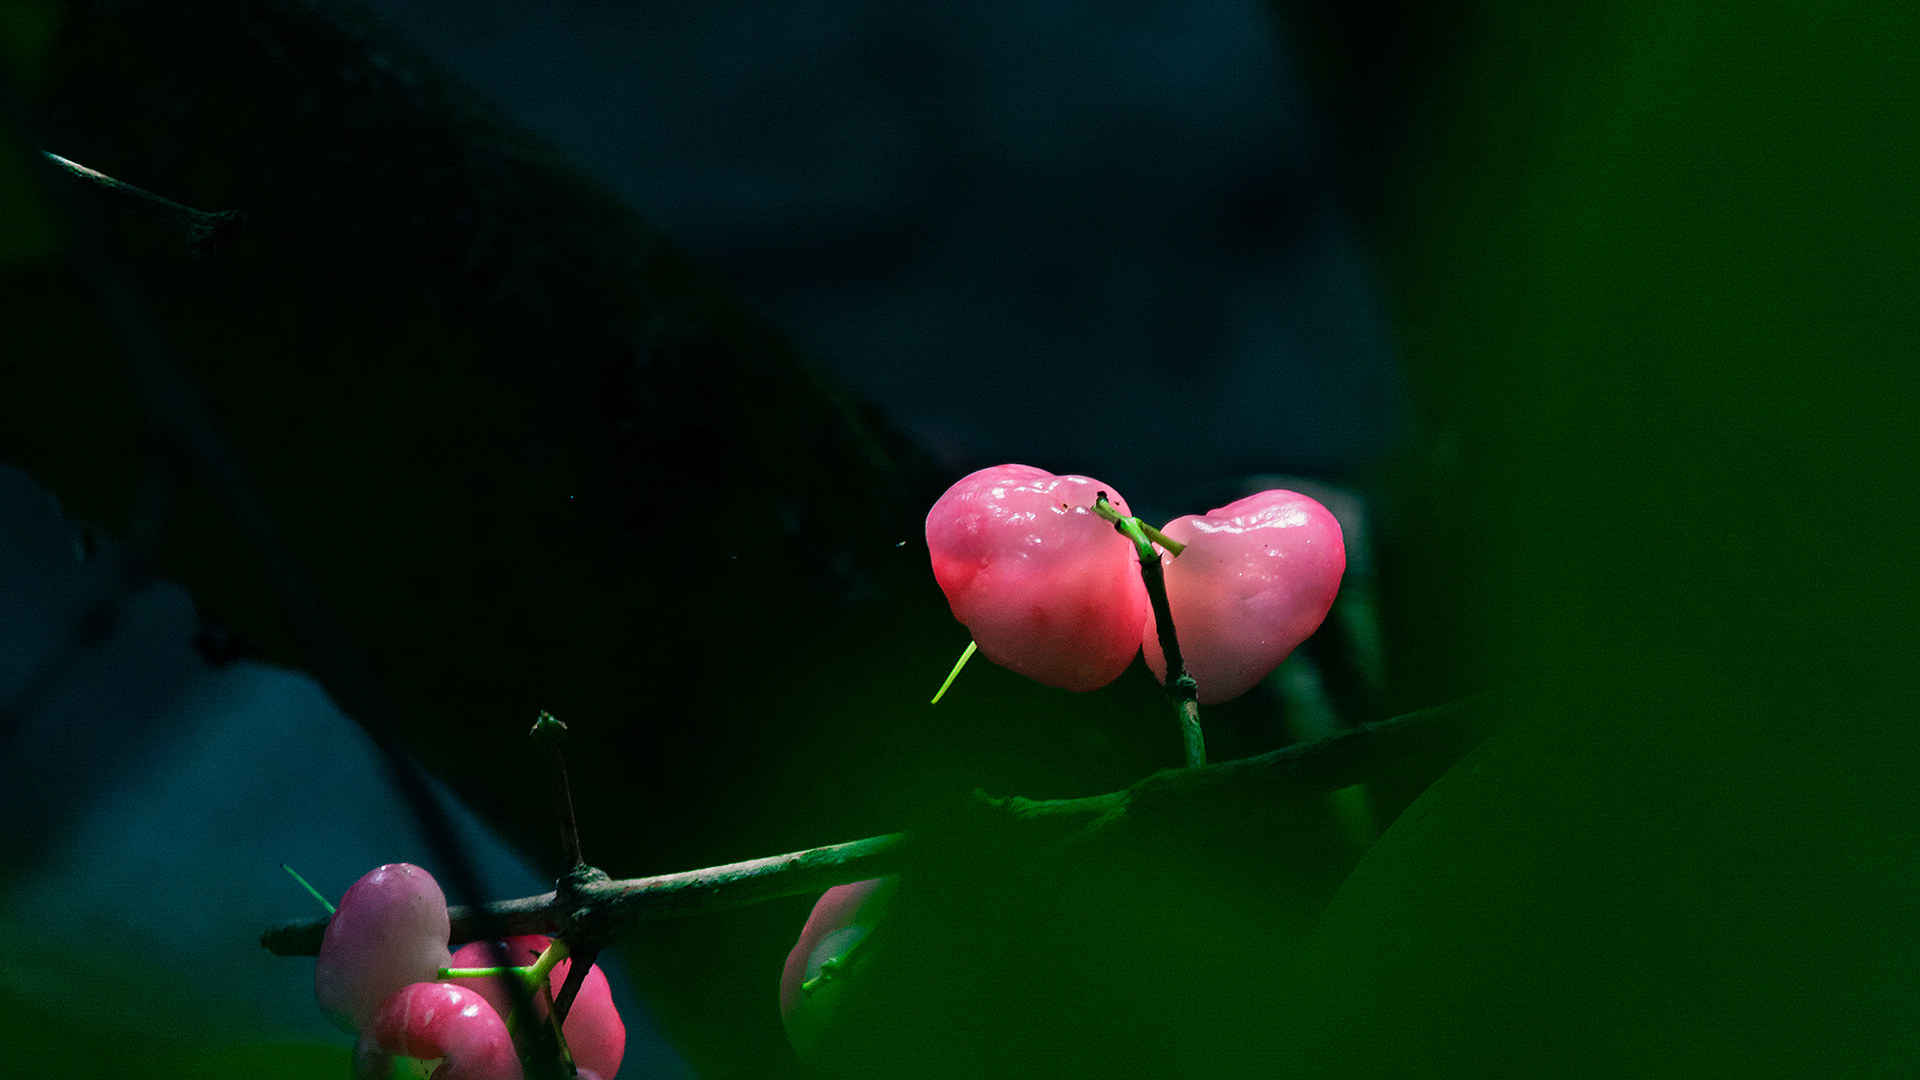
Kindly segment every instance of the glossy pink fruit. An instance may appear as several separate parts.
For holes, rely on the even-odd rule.
[[[959,480],[942,495],[927,516],[926,533],[934,574],[956,618],[968,628],[982,653],[994,662],[1045,684],[1085,692],[1108,684],[1126,668],[1138,648],[1149,607],[1133,545],[1088,508],[1103,489],[1119,514],[1129,514],[1124,500],[1109,485],[1085,476],[1052,474],[1030,466],[1009,464],[983,469]]]
[[[577,1065],[592,1070],[605,1080],[613,1080],[624,1055],[626,1028],[612,999],[609,982],[597,965],[590,967],[561,1028]],[[519,935],[500,941],[508,965],[525,966],[532,964],[552,941],[544,935]],[[508,1014],[512,1006],[510,994],[500,978],[458,980],[462,984],[484,997],[502,1017]],[[485,942],[472,942],[455,951],[450,967],[491,967],[496,963],[494,950]],[[558,998],[573,960],[561,960],[549,974],[550,994]],[[548,1015],[545,1000],[535,1000],[535,1015],[543,1020]]]
[[[1183,657],[1197,684],[1200,702],[1210,705],[1235,698],[1259,682],[1320,626],[1334,600],[1345,568],[1344,542],[1339,523],[1325,507],[1310,497],[1282,489],[1254,494],[1205,514],[1179,517],[1161,530],[1170,538],[1188,545],[1181,555],[1163,559],[1168,598]],[[1163,684],[1167,671],[1151,613],[1142,640],[1147,663]]]
[[[431,1075],[434,1080],[522,1080],[523,1073],[513,1042],[500,1015],[478,993],[451,983],[418,982],[401,988],[378,1006],[356,1048],[354,1058],[355,1075],[363,1080],[388,1077],[395,1057],[444,1061]]]
[[[327,925],[316,960],[314,993],[323,1012],[346,1031],[358,1031],[387,997],[409,983],[431,980],[448,961],[449,914],[443,893],[430,874],[413,864],[393,863],[374,868],[349,887]]]

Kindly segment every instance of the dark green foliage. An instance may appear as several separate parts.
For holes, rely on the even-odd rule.
[[[1428,421],[1407,504],[1448,515],[1422,537],[1430,561],[1398,565],[1454,596],[1471,632],[1446,656],[1521,690],[1508,704],[1513,727],[1416,803],[1341,889],[1299,967],[1285,973],[1304,1005],[1274,1031],[1261,1075],[1904,1075],[1920,1064],[1915,810],[1913,504],[1897,481],[1914,457],[1916,319],[1914,147],[1885,133],[1915,85],[1913,12],[1890,5],[1647,4],[1539,15],[1516,4],[1482,10],[1454,83],[1426,98],[1408,173],[1381,224]]]

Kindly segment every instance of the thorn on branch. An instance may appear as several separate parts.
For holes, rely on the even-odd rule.
[[[564,861],[564,874],[585,866],[577,822],[563,750],[568,730],[567,726],[547,711],[541,710],[529,733],[532,738],[546,747],[550,755],[554,774],[556,808],[560,819],[561,842]]]
[[[199,251],[243,219],[239,211],[209,211],[191,207],[117,179],[99,171],[48,151],[41,151],[45,158],[67,176],[88,183],[97,189],[134,202],[162,217],[171,219],[183,229],[189,250]]]

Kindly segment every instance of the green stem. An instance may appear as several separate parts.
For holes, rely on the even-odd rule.
[[[822,964],[818,973],[801,984],[803,994],[812,995],[825,983],[850,972],[855,963],[863,957],[862,947],[872,936],[871,931],[857,939],[845,950],[838,955],[825,960]]]
[[[1171,556],[1178,557],[1186,548],[1186,544],[1172,539],[1156,528],[1141,521],[1140,525],[1142,530],[1151,540],[1165,549]]]
[[[511,967],[504,970],[503,974],[510,974],[521,981],[529,998],[548,986],[548,978],[554,966],[569,954],[564,940],[554,938],[533,965],[526,967]],[[514,1006],[504,1021],[510,1034],[516,1034],[520,1010]],[[485,971],[488,969],[464,969],[474,971]],[[450,972],[457,969],[442,969]]]
[[[1185,764],[1190,768],[1205,765],[1204,733],[1200,725],[1196,683],[1186,669],[1175,630],[1164,578],[1164,569],[1159,551],[1155,549],[1142,522],[1137,518],[1120,516],[1108,502],[1104,492],[1099,492],[1091,509],[1104,519],[1113,522],[1115,529],[1133,541],[1139,556],[1140,574],[1154,612],[1157,636],[1166,664],[1166,691],[1174,706],[1177,721],[1181,731]]]
[[[495,966],[467,968],[444,967],[437,969],[436,978],[442,980],[451,979],[496,977],[505,976],[520,978],[529,968],[513,966]]]
[[[329,916],[333,915],[336,910],[335,906],[300,874],[284,863],[280,866],[289,875],[303,888],[325,909]]]
[[[1149,540],[1163,548],[1172,556],[1177,557],[1186,549],[1186,544],[1172,539],[1158,529],[1137,518],[1124,519],[1106,500],[1103,493],[1099,493],[1091,509],[1095,514],[1112,523],[1119,529],[1123,520],[1131,520],[1145,536]]]
[[[562,938],[554,938],[530,968],[526,969],[526,977],[532,993],[539,995],[547,1004],[546,1015],[560,1060],[564,1068],[571,1071],[573,1059],[567,1046],[551,993],[550,975],[556,965],[569,956],[569,947]],[[511,1035],[514,1028],[514,1017],[507,1018],[507,1026]]]
[[[563,1019],[550,992],[550,985],[543,983],[538,991],[547,1004],[546,1015],[562,1067],[569,1072],[573,1071],[574,1062],[563,1032]]]
[[[977,649],[977,643],[970,640],[968,644],[929,703],[936,705],[956,679],[961,670],[974,654]]]
[[[518,980],[530,995],[547,990],[549,977],[554,967],[569,955],[568,947],[562,939],[554,938],[531,966],[499,966],[462,968],[444,967],[437,969],[436,978],[443,979],[502,977]],[[510,1034],[515,1030],[518,1009],[513,1009],[505,1019]]]
[[[527,969],[529,984],[536,987],[545,985],[549,975],[557,964],[568,957],[570,951],[564,939],[554,938],[531,967]]]
[[[1113,523],[1116,530],[1133,542],[1142,565],[1153,564],[1160,565],[1161,554],[1146,535],[1139,518],[1123,517]]]

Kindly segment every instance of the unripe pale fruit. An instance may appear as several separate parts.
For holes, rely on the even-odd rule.
[[[879,878],[832,887],[818,899],[785,962],[780,983],[780,1012],[791,1043],[803,1060],[811,1060],[823,1025],[830,1020],[842,970],[834,966],[847,964],[886,911],[895,883],[894,878]]]
[[[354,1053],[355,1076],[365,1080],[388,1077],[394,1057],[445,1060],[431,1075],[434,1080],[523,1080],[523,1072],[511,1038],[500,1015],[478,993],[451,983],[420,982],[408,985],[386,998],[371,1017]]]
[[[395,863],[374,868],[349,887],[327,925],[316,959],[315,994],[322,1011],[345,1031],[359,1031],[387,997],[407,984],[432,980],[450,958],[447,945],[451,925],[444,895],[430,874],[413,864]]]
[[[1235,698],[1259,682],[1320,626],[1335,599],[1345,567],[1344,539],[1336,518],[1315,499],[1290,491],[1269,489],[1201,515],[1186,515],[1167,524],[1161,532],[1188,547],[1179,556],[1163,559],[1168,601],[1186,667],[1197,683],[1199,702],[1213,705]],[[1164,684],[1167,668],[1157,637],[1157,625],[1150,612],[1142,640],[1146,662]]]
[[[968,628],[982,653],[994,662],[1050,686],[1085,692],[1108,684],[1126,668],[1138,649],[1149,606],[1133,545],[1088,508],[1101,490],[1121,516],[1129,513],[1125,502],[1110,485],[1082,475],[1055,475],[1030,466],[1011,464],[979,470],[954,483],[933,505],[925,526],[933,572],[956,618]]]
[[[613,1080],[624,1055],[626,1028],[614,1004],[606,976],[597,965],[590,967],[561,1028],[575,1063],[607,1080]],[[544,935],[520,935],[501,940],[499,953],[486,942],[472,942],[455,951],[450,967],[493,967],[497,956],[504,955],[506,965],[530,966],[552,941]],[[506,985],[498,978],[461,979],[459,983],[484,997],[503,1018],[514,1006]],[[560,961],[549,974],[550,993],[557,1000],[573,961],[568,959]],[[543,1023],[547,1015],[547,1002],[536,995],[533,1004],[535,1016]]]

